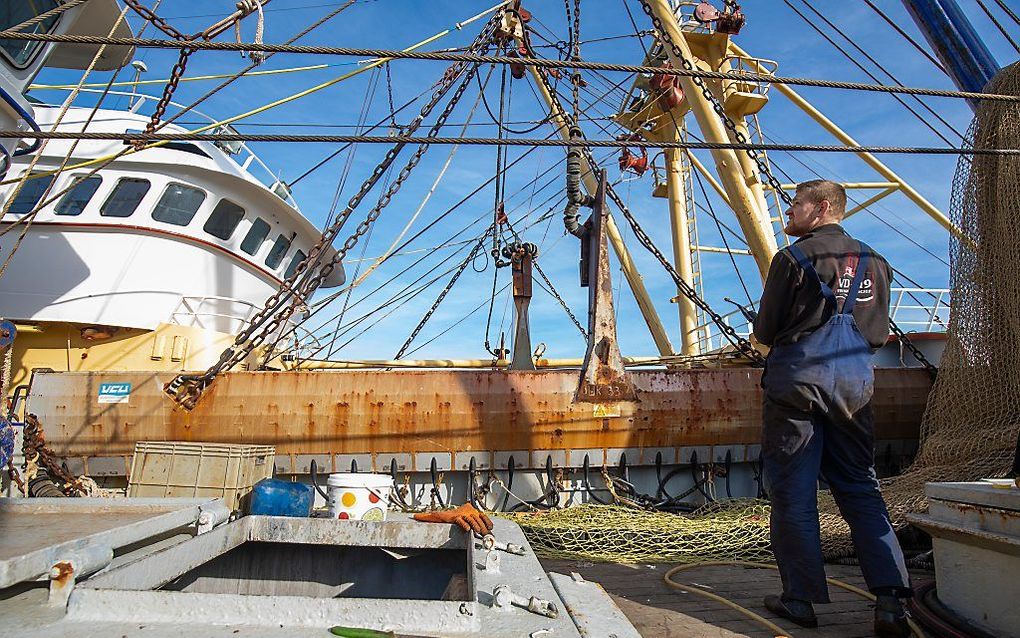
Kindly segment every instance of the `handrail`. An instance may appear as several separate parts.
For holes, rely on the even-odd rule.
[[[948,328],[951,309],[950,298],[951,290],[947,288],[895,287],[890,289],[890,316],[899,325],[908,331],[943,332]],[[723,348],[729,343],[713,322],[706,322],[696,326],[695,333],[701,352],[709,352]],[[752,326],[743,316],[739,308],[721,315],[723,322],[733,327],[737,334],[746,338],[752,333]],[[757,302],[743,307],[752,310],[757,309]],[[920,294],[931,299],[931,303],[925,303]],[[734,323],[733,316],[738,316],[739,320]]]
[[[35,120],[32,114],[26,111],[7,91],[0,87],[0,96],[28,125],[34,132],[41,132],[41,129]],[[38,150],[42,142],[41,138],[36,138],[30,147],[19,149],[15,148],[12,155],[16,157],[33,153]]]
[[[182,295],[175,310],[171,312],[167,322],[176,325],[188,325],[180,320],[192,318],[197,322],[197,327],[203,329],[210,329],[200,321],[200,317],[224,318],[238,323],[235,333],[242,331],[255,313],[259,310],[260,306],[243,299],[213,295]],[[288,319],[287,328],[293,330],[295,334],[295,350],[299,351],[308,350],[312,351],[320,349],[322,345],[317,336],[299,323]],[[237,304],[247,308],[245,313],[231,314],[227,312],[205,311],[201,310],[202,304],[208,301],[220,301],[232,304]]]
[[[239,151],[233,154],[227,152],[210,139],[209,143],[215,146],[240,169],[254,178],[268,190],[279,196],[278,192],[273,187],[281,180],[270,168],[245,142],[237,142]],[[115,96],[120,96],[137,99],[141,102],[149,101],[158,102],[159,97],[137,92],[119,91],[110,91],[82,88],[80,92],[95,93],[104,93]],[[190,113],[211,124],[217,123],[216,119],[196,109],[191,109]],[[285,196],[280,198],[293,208],[299,210],[297,202],[289,192]],[[252,163],[261,169],[265,175],[261,177],[251,170]],[[188,108],[184,105],[171,100],[170,105],[181,109]],[[136,114],[137,108],[130,111],[119,111],[115,109],[108,109],[116,113],[127,113]],[[241,162],[234,159],[233,155],[239,155],[243,151],[246,155]],[[47,90],[68,90],[61,87],[47,87]],[[57,108],[54,104],[42,103],[43,106]],[[266,177],[271,180],[267,184]]]

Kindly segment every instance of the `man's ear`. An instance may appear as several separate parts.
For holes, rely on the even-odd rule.
[[[824,199],[819,202],[819,219],[827,217],[831,211],[831,203],[827,200]]]

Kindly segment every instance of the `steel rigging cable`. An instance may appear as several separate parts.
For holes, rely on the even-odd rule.
[[[877,67],[898,85],[903,86],[900,81],[880,63],[830,20],[805,0],[801,0],[808,9],[843,38],[869,61]],[[875,82],[883,84],[879,78],[866,68],[801,12],[788,0],[784,0],[785,4],[792,10],[805,22],[843,55],[848,60]],[[946,143],[952,145],[956,144],[946,137],[921,115],[912,108],[898,95],[892,94],[894,98],[922,123]],[[954,133],[960,140],[964,140],[964,135],[917,96],[912,96],[914,100]]]

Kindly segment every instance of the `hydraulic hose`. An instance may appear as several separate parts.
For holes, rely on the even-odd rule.
[[[317,480],[318,477],[317,464],[313,458],[310,463],[310,478],[315,489],[323,498],[328,505],[329,501],[329,497],[326,491],[322,489]]]
[[[581,194],[581,159],[582,155],[580,147],[573,146],[568,149],[566,167],[566,187],[567,201],[563,216],[564,225],[567,232],[579,238],[584,235],[584,229],[580,222],[580,207],[586,203],[586,197]],[[571,140],[580,139],[581,131],[575,127],[571,129],[569,135]]]
[[[914,598],[909,601],[909,605],[911,613],[921,625],[939,638],[994,638],[991,634],[958,615],[943,604],[937,597],[936,583],[932,582],[917,588]]]
[[[32,114],[27,111],[8,93],[2,88],[0,88],[0,97],[15,111],[17,115],[23,119],[34,132],[41,132],[41,129],[35,120]],[[36,137],[31,146],[21,149],[15,149],[13,153],[14,157],[30,154],[36,152],[41,145],[42,140]]]

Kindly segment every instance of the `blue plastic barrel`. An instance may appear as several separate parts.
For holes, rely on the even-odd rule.
[[[250,514],[257,515],[300,517],[306,517],[310,516],[313,504],[313,490],[312,486],[296,482],[268,478],[260,481],[254,486],[251,498]]]

